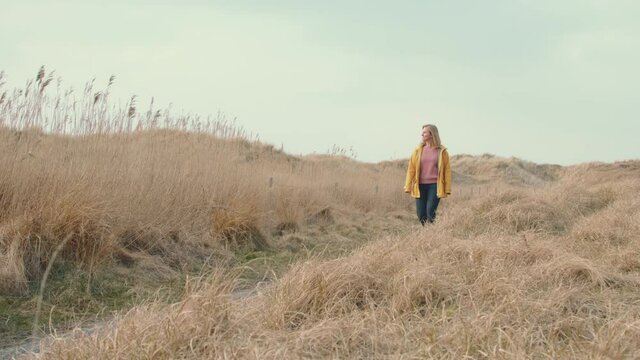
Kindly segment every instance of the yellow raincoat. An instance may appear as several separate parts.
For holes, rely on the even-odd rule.
[[[409,162],[404,189],[405,192],[410,194],[413,198],[420,198],[419,181],[421,158],[423,146],[421,144],[413,151]],[[444,146],[441,146],[438,158],[437,194],[438,198],[444,198],[451,194],[451,174],[449,158],[447,150]]]

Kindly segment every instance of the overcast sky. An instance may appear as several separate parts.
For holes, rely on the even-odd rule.
[[[335,144],[344,148],[352,147],[361,161],[379,161],[407,157],[419,140],[421,124],[436,123],[451,154],[492,154],[517,157],[540,163],[571,164],[592,161],[610,161],[640,158],[640,20],[640,1],[611,0],[373,1],[210,1],[70,1],[0,0],[0,67],[9,77],[8,85],[21,86],[43,65],[76,89],[95,76],[98,86],[104,86],[111,74],[117,75],[114,96],[124,101],[136,93],[143,109],[153,95],[159,104],[207,116],[219,110],[238,119],[238,123],[264,140],[295,154],[324,153]]]

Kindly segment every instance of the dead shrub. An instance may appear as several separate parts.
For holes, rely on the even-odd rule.
[[[299,228],[298,224],[294,222],[283,222],[285,223],[281,223],[277,224],[273,232],[271,233],[275,236],[282,236],[287,233],[295,233]]]
[[[312,214],[308,217],[307,222],[313,224],[322,224],[326,225],[334,223],[334,218],[332,209],[329,207],[325,207]]]
[[[293,253],[294,253],[298,252],[304,248],[304,239],[301,237],[294,234],[290,234],[284,238],[284,242],[287,250],[288,250]]]
[[[60,253],[61,257],[85,267],[90,271],[110,257],[116,247],[115,241],[109,236],[109,226],[105,219],[106,215],[100,207],[91,203],[65,196],[54,200],[44,205],[36,216],[25,216],[5,222],[2,232],[3,246],[6,250],[4,257],[10,257],[4,270],[16,279],[17,287],[21,289],[25,278],[29,281],[38,281],[56,247],[66,236],[71,236]]]
[[[5,234],[1,229],[0,232],[0,258],[0,295],[8,294],[11,295],[24,295],[28,290],[28,285],[22,251],[20,243],[15,241],[5,244],[6,239]]]
[[[120,248],[115,251],[113,255],[114,259],[119,263],[127,267],[130,267],[137,263],[140,259],[135,253],[130,252],[123,248]]]
[[[143,227],[139,228],[129,228],[123,231],[118,235],[119,241],[123,247],[129,250],[146,252],[152,254],[161,254],[165,252],[163,248],[163,241],[166,237],[166,233],[165,233],[159,229],[151,227]]]
[[[220,207],[214,210],[211,217],[213,236],[219,239],[223,242],[224,246],[236,250],[242,249],[259,250],[264,250],[269,247],[268,242],[260,230],[257,225],[257,219],[248,212],[235,211],[229,208]]]
[[[284,226],[290,229],[297,228],[303,217],[303,205],[304,203],[302,191],[292,187],[281,187],[277,192],[274,204],[270,204],[273,208],[278,224],[275,231],[278,232],[278,226]]]
[[[192,260],[201,260],[205,259],[210,255],[211,251],[206,249],[210,244],[203,240],[203,236],[197,237],[203,241],[196,243],[190,242],[187,236],[178,230],[161,229],[149,226],[131,227],[122,231],[117,235],[118,241],[121,247],[114,255],[117,260],[126,265],[130,265],[137,261],[138,258],[146,256],[158,256],[159,260],[176,269],[180,269],[185,264]]]

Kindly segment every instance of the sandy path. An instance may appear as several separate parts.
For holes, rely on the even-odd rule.
[[[47,341],[51,340],[50,334],[42,334],[42,336],[30,337],[15,342],[14,344],[0,348],[0,359],[13,359],[20,355],[30,353],[38,353],[43,345],[46,345]],[[71,337],[85,335],[89,335],[95,332],[115,325],[117,321],[113,318],[104,318],[91,322],[86,322],[71,329],[65,329],[57,330],[53,335],[58,338],[65,337]],[[260,283],[254,287],[243,289],[238,289],[231,293],[231,300],[238,301],[257,294],[259,290],[268,285],[267,283]]]

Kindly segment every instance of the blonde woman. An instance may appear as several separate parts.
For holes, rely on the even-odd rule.
[[[409,163],[405,182],[404,191],[416,199],[417,216],[423,226],[427,223],[433,223],[436,216],[436,212],[440,199],[448,196],[451,192],[451,174],[447,149],[441,143],[439,133],[436,126],[431,124],[427,124],[422,127],[422,140],[420,144],[412,153]]]

